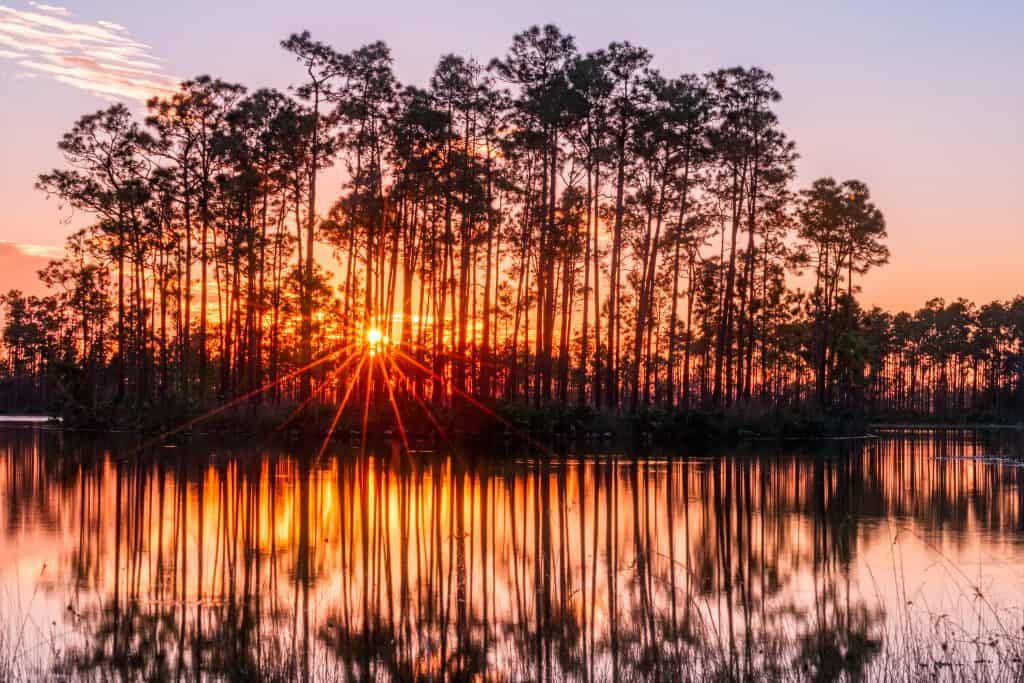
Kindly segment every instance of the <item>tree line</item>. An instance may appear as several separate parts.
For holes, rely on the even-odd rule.
[[[506,53],[486,64],[453,54],[443,55],[425,87],[398,83],[388,46],[378,41],[344,53],[301,32],[280,43],[296,59],[298,84],[288,91],[254,90],[205,75],[183,83],[175,93],[150,100],[141,119],[120,103],[79,119],[59,143],[67,164],[39,177],[38,188],[94,222],[68,239],[67,254],[39,274],[54,293],[41,298],[5,295],[5,394],[8,402],[42,397],[87,411],[175,404],[197,409],[252,393],[254,402],[335,402],[343,394],[368,395],[374,386],[398,399],[445,407],[461,400],[590,406],[602,410],[721,409],[738,404],[890,407],[925,412],[970,406],[1005,406],[1018,395],[1024,373],[1018,301],[983,307],[932,302],[915,315],[863,311],[855,301],[860,277],[888,261],[885,220],[864,182],[823,178],[802,189],[794,187],[795,144],[782,129],[776,110],[780,97],[770,73],[755,67],[668,76],[655,69],[650,52],[624,41],[583,53],[572,36],[549,24],[516,34]],[[385,358],[364,373],[352,359],[370,346]]]

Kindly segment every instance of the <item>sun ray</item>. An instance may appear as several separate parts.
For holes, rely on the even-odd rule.
[[[354,360],[362,357],[362,354],[352,354],[338,366],[330,371],[330,372],[310,395],[296,407],[282,423],[275,430],[275,432],[280,432],[289,424],[304,410],[311,404],[316,397],[317,392],[324,388],[329,382],[337,378],[344,369]]]
[[[413,391],[409,393],[422,409],[429,420],[445,442],[452,446],[452,443],[447,434],[434,415],[424,400]],[[389,360],[396,371],[402,373],[403,376],[407,376],[400,368],[393,358],[389,356]]]
[[[487,415],[501,422],[511,430],[515,432],[530,444],[538,448],[548,455],[554,455],[553,451],[543,444],[534,439],[516,425],[499,415],[466,392],[454,386],[449,386],[450,390],[458,394]],[[395,352],[417,367],[427,373],[432,377],[442,382],[447,382],[444,378],[426,367],[407,354],[397,349]]]
[[[220,406],[189,420],[175,428],[162,433],[144,443],[140,448],[143,449],[178,433],[227,410],[248,399],[314,368],[330,360],[344,351],[345,347],[332,351],[302,367],[296,369],[273,381],[264,384],[235,398]]]
[[[395,402],[394,393],[392,389],[390,376],[384,365],[383,359],[377,356],[376,359],[381,369],[388,392],[388,397],[395,416],[398,429],[407,453],[410,450],[407,436],[396,401]]]
[[[317,458],[319,459],[325,451],[331,437],[342,415],[353,389],[357,383],[360,369],[368,356],[364,353],[359,356],[360,360],[353,375],[353,379],[349,382],[342,400],[339,405],[335,413],[329,428],[318,452]]]
[[[361,435],[361,456],[365,456],[366,452],[368,419],[370,403],[372,395],[372,363],[367,364],[366,394],[364,402],[364,408],[362,420]],[[368,352],[371,358],[374,352],[372,350]]]

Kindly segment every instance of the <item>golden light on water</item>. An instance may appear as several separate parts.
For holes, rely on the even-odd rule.
[[[931,628],[935,609],[954,622],[973,620],[979,633],[1000,632],[1009,613],[973,598],[976,584],[994,606],[1012,603],[1024,556],[1017,550],[1022,509],[1015,482],[975,458],[991,449],[969,440],[887,439],[829,455],[797,449],[749,458],[667,459],[590,457],[499,462],[435,453],[406,456],[398,447],[313,458],[293,446],[241,447],[213,457],[198,443],[169,463],[120,457],[124,450],[101,450],[84,437],[30,437],[9,431],[0,435],[0,527],[8,551],[0,560],[0,581],[15,597],[0,612],[27,622],[24,651],[54,652],[99,667],[135,645],[108,636],[145,623],[159,657],[186,672],[219,665],[222,652],[240,643],[240,656],[291,658],[314,674],[346,666],[351,654],[385,641],[391,661],[368,660],[365,679],[373,679],[385,665],[440,680],[477,669],[554,672],[551,678],[571,678],[566,664],[623,673],[623,680],[644,680],[646,662],[609,643],[664,642],[660,657],[688,657],[743,658],[744,639],[774,639],[788,656],[799,657],[807,640],[844,638],[843,632],[877,641],[888,616],[876,606],[902,604],[901,629]],[[932,517],[943,507],[964,511],[955,526],[935,527]],[[979,575],[975,563],[982,552],[1002,558]],[[534,625],[530,639],[508,637],[524,624]],[[57,453],[77,465],[52,472]],[[397,351],[374,361],[390,366]],[[456,654],[439,656],[442,641]],[[254,658],[264,672],[274,663]],[[880,566],[901,577],[889,581]]]

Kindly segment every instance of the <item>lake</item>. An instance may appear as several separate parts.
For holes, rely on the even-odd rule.
[[[319,443],[260,445],[196,439],[142,448],[126,435],[85,435],[44,428],[6,426],[0,437],[0,680],[70,679],[618,681],[736,679],[1020,679],[1024,646],[1024,470],[1017,462],[1023,443],[1019,431],[893,431],[865,440],[758,442],[720,448],[619,450],[601,445],[540,457],[502,442],[489,451],[423,447],[406,454],[396,445],[364,449],[336,441],[318,458]]]

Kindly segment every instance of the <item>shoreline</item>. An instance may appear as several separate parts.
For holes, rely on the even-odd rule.
[[[438,422],[404,418],[405,439],[411,443],[440,442],[472,444],[490,441],[505,444],[516,442],[543,446],[566,444],[638,444],[666,446],[674,442],[692,444],[819,440],[859,440],[877,438],[883,433],[950,431],[1024,431],[1024,424],[1017,422],[985,422],[874,421],[869,418],[793,412],[780,415],[716,411],[641,411],[637,413],[613,413],[567,409],[518,411],[514,405],[496,405],[493,415],[468,415],[454,408],[439,416]],[[293,441],[307,439],[338,441],[361,441],[363,425],[341,420],[332,431],[321,409],[295,420],[281,420],[282,409],[252,408],[247,407],[197,420],[196,416],[171,423],[100,423],[74,420],[54,415],[0,414],[0,427],[24,427],[72,433],[137,435],[155,444],[195,436]],[[401,430],[379,413],[366,423],[367,441],[402,441]]]

